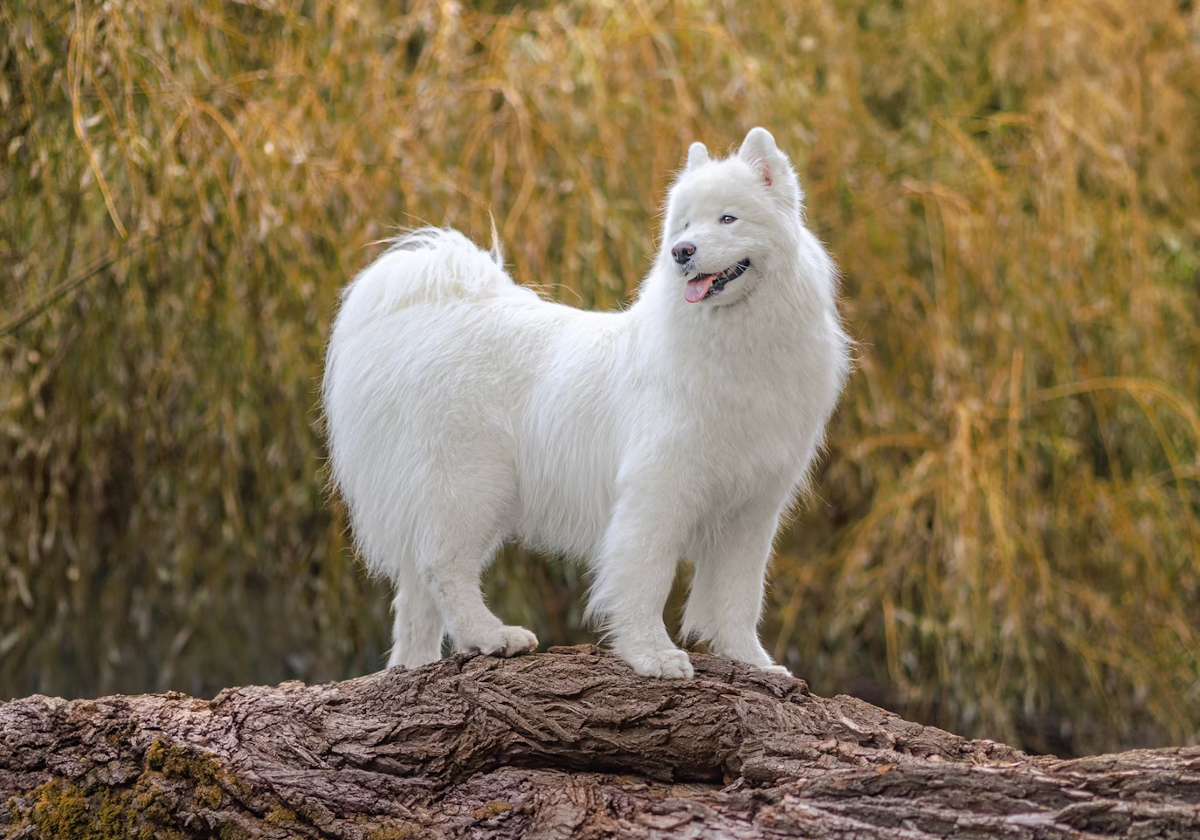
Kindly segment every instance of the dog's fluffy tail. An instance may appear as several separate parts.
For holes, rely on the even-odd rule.
[[[392,312],[419,304],[483,299],[499,295],[529,293],[515,284],[502,265],[499,249],[494,244],[492,254],[482,250],[458,231],[427,227],[412,231],[394,240],[390,248],[355,278],[344,290],[335,328],[350,329]]]

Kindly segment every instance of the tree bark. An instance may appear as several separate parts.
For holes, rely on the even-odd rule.
[[[207,702],[176,693],[69,701],[37,696],[0,705],[0,830],[5,838],[201,837],[479,838],[768,838],[980,838],[1200,837],[1200,747],[1140,751],[1074,760],[1033,757],[992,741],[973,741],[913,723],[852,697],[817,698],[803,682],[709,656],[693,655],[697,678],[681,682],[639,678],[614,655],[586,645],[511,659],[457,656],[414,671],[391,670],[336,684],[235,688]]]

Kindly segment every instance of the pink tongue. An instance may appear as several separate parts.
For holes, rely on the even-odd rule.
[[[703,299],[709,290],[715,277],[714,275],[704,275],[697,279],[686,282],[685,295],[685,299],[692,304]]]

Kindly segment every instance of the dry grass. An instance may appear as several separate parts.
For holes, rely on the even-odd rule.
[[[1192,5],[1114,0],[1057,4],[840,2],[572,2],[542,9],[413,1],[398,15],[370,3],[12,3],[0,9],[0,255],[0,695],[178,688],[199,693],[237,682],[341,677],[376,667],[386,644],[386,594],[348,556],[341,509],[325,500],[316,398],[324,341],[338,290],[396,225],[448,223],[486,240],[492,213],[517,279],[588,308],[625,302],[649,262],[664,184],[694,138],[722,149],[764,123],[799,164],[811,221],[844,267],[847,321],[862,344],[861,363],[835,420],[817,494],[781,541],[766,632],[780,656],[825,693],[855,689],[953,729],[1061,751],[1196,740],[1200,731],[1200,184],[1200,17]],[[508,551],[490,582],[501,610],[556,643],[578,638],[579,578]]]

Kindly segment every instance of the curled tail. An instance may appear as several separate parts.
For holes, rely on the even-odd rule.
[[[393,313],[416,306],[436,306],[516,296],[537,298],[535,293],[516,284],[503,268],[498,246],[489,254],[455,230],[427,227],[412,231],[394,240],[388,250],[361,272],[343,291],[339,310],[332,325],[322,390],[336,478],[340,437],[337,432],[339,408],[348,402],[339,395],[374,364],[371,356],[380,346],[378,341],[363,343],[375,323]]]
[[[498,245],[494,245],[491,254],[483,250],[456,230],[427,227],[412,231],[394,240],[390,248],[355,278],[343,291],[341,306],[334,325],[335,342],[338,331],[349,330],[388,313],[420,304],[476,300],[502,295],[531,293],[514,283],[503,267]]]

